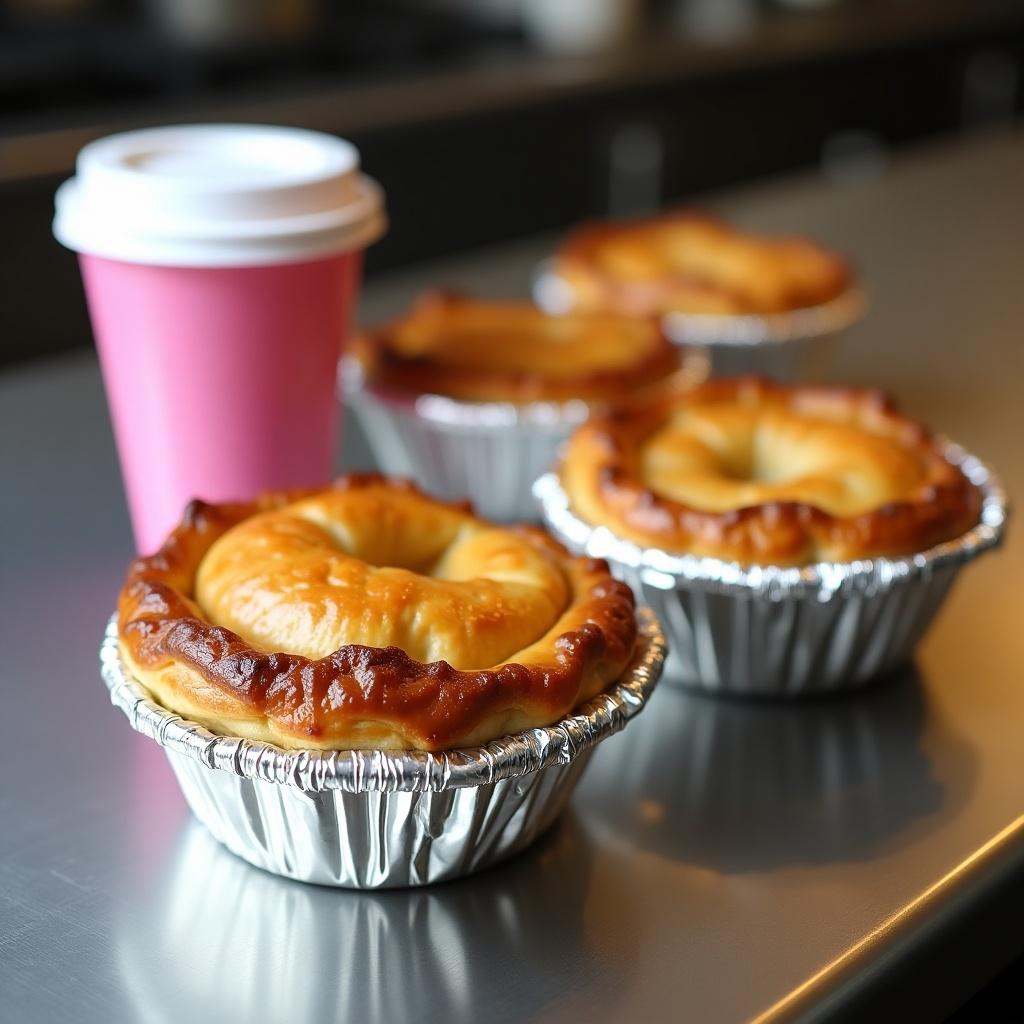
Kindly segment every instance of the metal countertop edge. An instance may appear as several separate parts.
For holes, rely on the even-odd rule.
[[[1024,882],[1024,813],[912,900],[794,989],[751,1020],[751,1024],[780,1024],[864,1020],[869,1003],[876,1020],[903,1019],[904,1003],[914,1006],[918,1020],[942,1020],[1020,951],[1024,935],[1024,924],[1004,924],[990,931],[976,927],[977,918],[987,922],[990,900],[1014,882]],[[952,970],[952,955],[945,956],[930,997],[908,978],[900,982],[899,973],[911,975],[926,965],[911,963],[923,954],[931,967],[942,952],[933,947],[951,939],[962,958],[961,970]]]

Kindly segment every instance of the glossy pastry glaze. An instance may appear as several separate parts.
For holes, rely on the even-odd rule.
[[[600,400],[661,380],[679,368],[680,354],[653,319],[626,318],[600,312],[551,317],[527,302],[479,300],[443,292],[432,292],[421,297],[405,315],[356,339],[351,348],[373,382],[413,393],[433,393],[468,401]]]
[[[540,529],[493,527],[473,517],[465,506],[438,503],[407,484],[363,474],[340,479],[329,491],[267,496],[249,505],[193,505],[159,553],[132,564],[118,604],[122,654],[134,675],[167,708],[220,732],[292,747],[438,749],[480,743],[521,729],[550,724],[619,678],[631,658],[637,635],[633,602],[629,589],[611,578],[603,562],[571,557]]]
[[[552,270],[572,289],[574,309],[599,310],[644,316],[676,312],[724,315],[781,313],[820,305],[840,296],[853,283],[850,268],[841,257],[806,239],[795,237],[769,237],[750,234],[700,212],[679,211],[640,220],[586,224],[571,233],[555,254]]]
[[[619,408],[591,418],[570,440],[561,470],[562,482],[576,512],[589,522],[609,528],[618,536],[674,554],[692,553],[752,564],[794,565],[916,552],[963,534],[978,521],[980,499],[977,489],[943,457],[926,428],[898,414],[879,391],[780,387],[754,378],[713,380],[688,393],[676,393],[654,403]]]

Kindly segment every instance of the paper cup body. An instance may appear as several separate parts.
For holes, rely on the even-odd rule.
[[[264,490],[326,483],[333,475],[338,418],[334,386],[336,364],[355,311],[363,249],[384,231],[383,199],[376,185],[360,173],[358,151],[342,140],[312,132],[259,126],[209,125],[157,129],[112,136],[85,147],[79,157],[76,176],[58,189],[54,230],[59,241],[77,251],[110,408],[137,546],[142,553],[156,549],[192,497],[212,501],[245,500]]]
[[[266,490],[323,484],[331,479],[338,433],[338,409],[333,382],[338,355],[353,312],[361,255],[347,253],[314,262],[240,268],[184,268],[131,264],[83,254],[80,260],[138,550],[154,551],[179,519],[187,502],[195,497],[214,502],[242,499]]]

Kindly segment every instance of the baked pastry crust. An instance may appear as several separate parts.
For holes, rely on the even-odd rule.
[[[673,554],[695,554],[755,565],[796,565],[918,552],[961,535],[977,523],[980,512],[979,490],[944,455],[925,427],[899,414],[880,391],[777,386],[756,378],[714,379],[687,393],[677,393],[652,404],[623,406],[591,417],[570,439],[560,471],[562,484],[576,513],[592,524],[605,526],[619,537]]]
[[[132,563],[118,603],[121,653],[130,671],[166,708],[218,731],[293,748],[434,750],[481,743],[509,733],[552,723],[620,677],[632,657],[637,635],[633,597],[601,561],[573,557],[538,528],[497,528],[474,517],[465,505],[438,503],[409,484],[367,474],[344,477],[329,490],[266,495],[251,504],[192,504],[159,553]]]
[[[571,287],[575,309],[612,311],[635,316],[656,316],[671,313],[730,315],[766,315],[816,307],[837,298],[850,288],[854,275],[845,259],[805,238],[761,236],[742,231],[704,213],[683,210],[638,220],[584,224],[569,235],[553,257],[553,272]]]
[[[532,401],[601,400],[657,382],[680,368],[680,353],[653,318],[625,318],[611,313],[585,313],[550,316],[528,302],[482,300],[436,290],[422,295],[406,314],[353,340],[352,350],[371,382],[418,394],[437,394],[467,401],[505,401],[520,403]]]

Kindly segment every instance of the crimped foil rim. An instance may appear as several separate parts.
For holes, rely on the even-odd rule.
[[[851,285],[839,295],[825,303],[785,312],[765,314],[729,314],[671,313],[663,317],[665,333],[675,344],[686,345],[734,347],[738,348],[803,341],[844,330],[863,317],[868,307],[867,294],[861,285]],[[536,304],[550,313],[563,314],[572,310],[571,286],[553,270],[551,261],[543,261],[533,276],[532,291]]]
[[[339,387],[346,399],[357,403],[366,396],[415,414],[420,419],[456,432],[460,431],[474,433],[490,430],[504,432],[510,429],[527,427],[560,435],[585,421],[589,415],[589,405],[579,398],[562,401],[532,401],[519,404],[507,401],[469,402],[431,393],[411,394],[369,383],[357,360],[343,357],[338,368]]]
[[[938,439],[944,457],[959,468],[983,493],[979,522],[961,537],[904,557],[881,557],[845,562],[821,562],[802,567],[748,566],[716,558],[691,555],[672,555],[655,548],[645,548],[616,536],[609,528],[587,524],[571,510],[569,499],[556,473],[547,473],[536,481],[532,491],[540,503],[546,524],[559,539],[575,550],[640,573],[646,585],[669,591],[681,586],[721,593],[746,593],[776,601],[792,596],[811,597],[823,602],[850,594],[875,594],[929,574],[945,566],[964,563],[1001,543],[1009,510],[1006,494],[998,478],[985,463],[948,439]]]
[[[210,768],[307,791],[340,790],[347,792],[430,792],[484,785],[558,765],[566,765],[600,741],[617,732],[644,707],[660,675],[667,647],[660,624],[650,608],[638,610],[638,649],[622,680],[552,726],[528,730],[480,746],[440,752],[359,750],[347,751],[286,750],[267,743],[217,734],[160,706],[131,675],[120,657],[116,613],[109,619],[100,649],[101,674],[110,693],[111,702],[125,714],[134,729],[172,751],[192,758]]]
[[[757,315],[744,314],[732,315],[669,313],[664,319],[666,333],[676,343],[740,348],[798,342],[836,333],[846,329],[862,318],[867,308],[867,295],[860,286],[852,286],[835,298],[825,303],[786,312]]]

